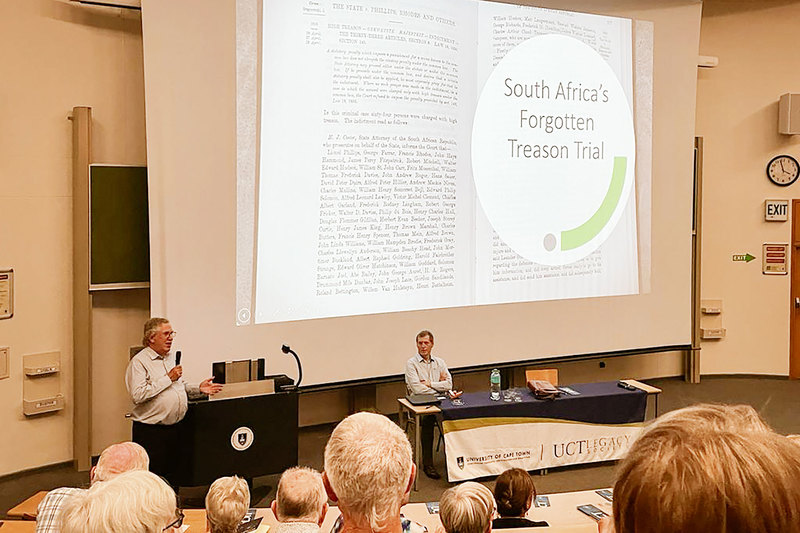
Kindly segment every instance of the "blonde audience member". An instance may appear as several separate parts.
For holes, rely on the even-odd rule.
[[[245,480],[236,476],[220,478],[214,481],[210,487],[205,499],[207,530],[213,533],[236,533],[238,527],[248,510],[250,499],[250,494],[248,486]]]
[[[327,497],[320,473],[307,467],[295,467],[287,470],[282,474],[277,489],[276,498],[271,505],[272,510],[280,524],[275,527],[275,533],[317,533],[326,515],[328,506]]]
[[[800,532],[800,447],[769,429],[751,408],[744,406],[716,406],[700,405],[672,412],[660,418],[642,433],[620,464],[614,491],[614,528],[619,533],[670,533],[682,531],[741,533]],[[601,531],[609,531],[608,524],[601,524]]]
[[[329,498],[339,506],[342,515],[333,528],[334,532],[412,533],[424,531],[422,527],[402,517],[400,513],[401,506],[406,503],[415,477],[415,468],[412,462],[411,446],[404,432],[394,423],[382,415],[362,412],[349,416],[336,426],[325,448],[323,481]]]
[[[529,473],[519,468],[512,468],[499,475],[495,483],[494,496],[498,513],[501,517],[493,519],[492,528],[497,529],[527,527],[545,527],[549,524],[544,521],[532,521],[525,517],[531,506],[533,500],[536,496],[536,489]]]
[[[171,487],[162,479],[149,471],[137,470],[121,474],[108,481],[93,485],[88,491],[71,497],[64,507],[62,518],[62,532],[67,533],[156,533],[179,530],[183,520],[183,513],[176,505],[176,496]]]
[[[492,529],[492,520],[495,514],[494,498],[490,490],[481,484],[474,482],[466,482],[445,491],[440,498],[439,511],[441,521],[446,533],[489,533]]]

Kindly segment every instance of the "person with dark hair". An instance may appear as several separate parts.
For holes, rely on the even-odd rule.
[[[535,486],[528,472],[519,468],[512,468],[499,475],[495,483],[494,496],[500,517],[493,520],[491,528],[496,529],[534,527],[546,527],[550,525],[545,521],[534,521],[524,518],[530,508],[533,500],[536,496]]]

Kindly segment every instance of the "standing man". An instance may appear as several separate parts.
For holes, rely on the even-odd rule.
[[[409,393],[418,394],[428,394],[444,392],[453,388],[452,379],[444,360],[430,355],[435,341],[433,335],[430,331],[424,330],[416,335],[417,355],[412,357],[406,362],[405,379]],[[422,417],[421,424],[421,441],[423,456],[423,471],[429,478],[437,479],[441,477],[433,464],[433,434],[435,422],[435,415],[427,415]]]
[[[129,363],[126,373],[126,387],[135,406],[132,411],[133,427],[133,441],[142,445],[149,454],[151,471],[166,478],[177,492],[181,461],[179,424],[188,410],[188,396],[194,399],[219,392],[223,386],[212,382],[212,378],[207,379],[198,386],[191,386],[182,379],[182,366],[176,365],[174,355],[170,353],[172,342],[176,334],[166,318],[152,318],[144,324],[143,343],[146,347],[134,356]]]

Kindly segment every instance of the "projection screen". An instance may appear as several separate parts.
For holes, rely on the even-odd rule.
[[[190,379],[206,378],[213,361],[267,356],[268,372],[293,372],[293,363],[279,352],[285,342],[303,357],[306,385],[355,381],[399,375],[420,329],[436,333],[436,352],[455,368],[574,355],[686,345],[690,338],[690,262],[693,126],[700,5],[694,2],[655,2],[637,11],[624,2],[559,2],[559,10],[468,0],[448,1],[236,2],[143,0],[143,18],[151,235],[152,313],[171,319]]]

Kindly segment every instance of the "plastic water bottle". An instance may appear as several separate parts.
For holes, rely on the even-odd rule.
[[[498,369],[492,369],[490,376],[490,399],[494,401],[499,401],[501,396],[501,377],[500,373]]]

